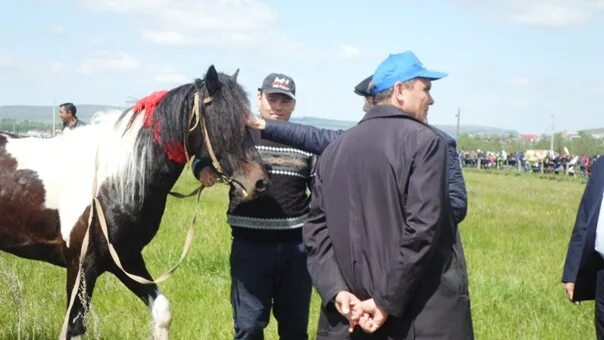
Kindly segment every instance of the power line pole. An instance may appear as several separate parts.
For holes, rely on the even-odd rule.
[[[555,115],[553,114],[551,115],[552,123],[551,138],[550,145],[550,149],[553,153],[554,149],[554,134],[555,124],[554,126]]]
[[[53,93],[52,111],[52,129],[51,136],[55,136],[56,127],[55,126],[56,115],[55,112],[55,97]]]
[[[456,139],[459,139],[460,133],[460,109],[458,106],[458,111],[456,115],[457,122],[456,123]]]

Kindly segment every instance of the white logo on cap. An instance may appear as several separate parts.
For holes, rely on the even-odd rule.
[[[274,82],[273,80],[272,87],[275,88],[279,88],[283,89],[287,91],[290,91],[289,84],[289,79],[285,78],[283,78],[275,77]]]

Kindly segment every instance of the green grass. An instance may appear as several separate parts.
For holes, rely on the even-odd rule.
[[[593,328],[593,302],[577,307],[567,302],[560,283],[561,270],[576,210],[584,185],[583,181],[563,177],[488,173],[469,170],[465,172],[469,198],[469,215],[460,226],[468,263],[474,325],[477,339],[595,339]],[[226,189],[221,186],[204,191],[198,219],[197,233],[190,253],[175,275],[160,286],[171,302],[174,316],[172,339],[231,339],[233,334],[229,290],[230,285],[228,261],[230,249],[230,230],[225,221]],[[65,269],[40,262],[21,259],[5,253],[0,253],[0,339],[56,339],[63,321],[65,304]],[[89,319],[88,339],[146,339],[150,337],[150,316],[147,307],[110,274],[104,274],[97,283],[92,302],[93,307]],[[150,271],[157,276],[175,263],[180,255],[186,231],[196,207],[194,199],[179,200],[170,198],[160,232],[144,252]],[[175,189],[187,193],[197,184],[186,171]],[[309,331],[313,339],[318,313],[319,300],[315,293],[312,304]],[[276,321],[272,320],[265,333],[267,339],[276,339]]]

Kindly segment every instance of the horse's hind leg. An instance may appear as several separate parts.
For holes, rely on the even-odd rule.
[[[157,340],[169,339],[169,332],[172,320],[172,315],[170,309],[170,303],[155,284],[142,284],[133,280],[116,267],[114,265],[110,271],[129,289],[135,294],[150,308],[153,321],[153,338]],[[124,269],[130,273],[144,278],[148,280],[152,280],[151,276],[147,270],[141,254],[140,253],[122,257]]]
[[[67,331],[65,335],[65,339],[80,339],[82,335],[86,332],[87,324],[86,318],[88,313],[91,298],[96,281],[99,275],[97,266],[92,264],[93,261],[91,257],[87,257],[83,264],[82,269],[79,286],[75,288],[75,282],[78,274],[79,266],[77,258],[68,262],[67,269],[67,299],[68,307],[73,290],[76,289],[77,295],[71,308],[69,315]]]

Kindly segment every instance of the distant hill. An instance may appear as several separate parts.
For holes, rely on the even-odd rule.
[[[328,129],[345,130],[350,128],[357,124],[357,122],[350,121],[334,120],[321,118],[311,117],[292,117],[291,122],[299,123],[302,124],[315,126],[321,128]]]
[[[343,121],[312,117],[292,117],[291,120],[293,122],[310,125],[322,128],[331,129],[347,129],[357,124],[357,122],[349,121]],[[513,130],[490,127],[475,125],[460,125],[460,133],[463,134],[490,136],[495,135],[500,136],[519,135],[517,131]],[[456,126],[448,125],[434,124],[434,126],[452,136],[456,136]]]
[[[604,128],[596,128],[598,129],[593,129],[583,130],[580,132],[583,132],[591,134],[604,134]]]
[[[467,134],[477,136],[501,136],[520,135],[516,130],[506,129],[476,125],[460,125],[460,134]],[[446,132],[452,136],[456,136],[456,126],[452,125],[448,125],[434,124],[434,126]]]
[[[0,118],[4,118],[22,120],[36,121],[48,123],[52,123],[52,118],[53,110],[52,106],[40,106],[18,105],[11,105],[9,106],[0,106]],[[90,105],[84,104],[82,105],[77,105],[77,117],[85,121],[89,121],[93,114],[99,111],[105,111],[117,109],[123,109],[119,107],[107,105]],[[55,108],[55,113],[58,121],[58,108]]]
[[[14,105],[10,106],[0,106],[0,119],[4,118],[21,120],[38,121],[36,122],[52,123],[52,118],[53,110],[51,106],[41,106]],[[298,123],[329,129],[347,129],[357,124],[357,122],[351,121],[336,120],[313,117],[293,117],[291,120]],[[460,134],[483,135],[496,135],[501,136],[514,135],[518,135],[517,131],[513,130],[474,125],[460,125]],[[109,105],[77,105],[77,117],[87,122],[89,122],[94,113],[100,111],[104,111],[125,108]],[[452,125],[445,125],[435,124],[436,127],[446,132],[452,136],[456,136],[456,127]],[[56,108],[55,115],[58,115]],[[597,129],[604,131],[604,129]]]

